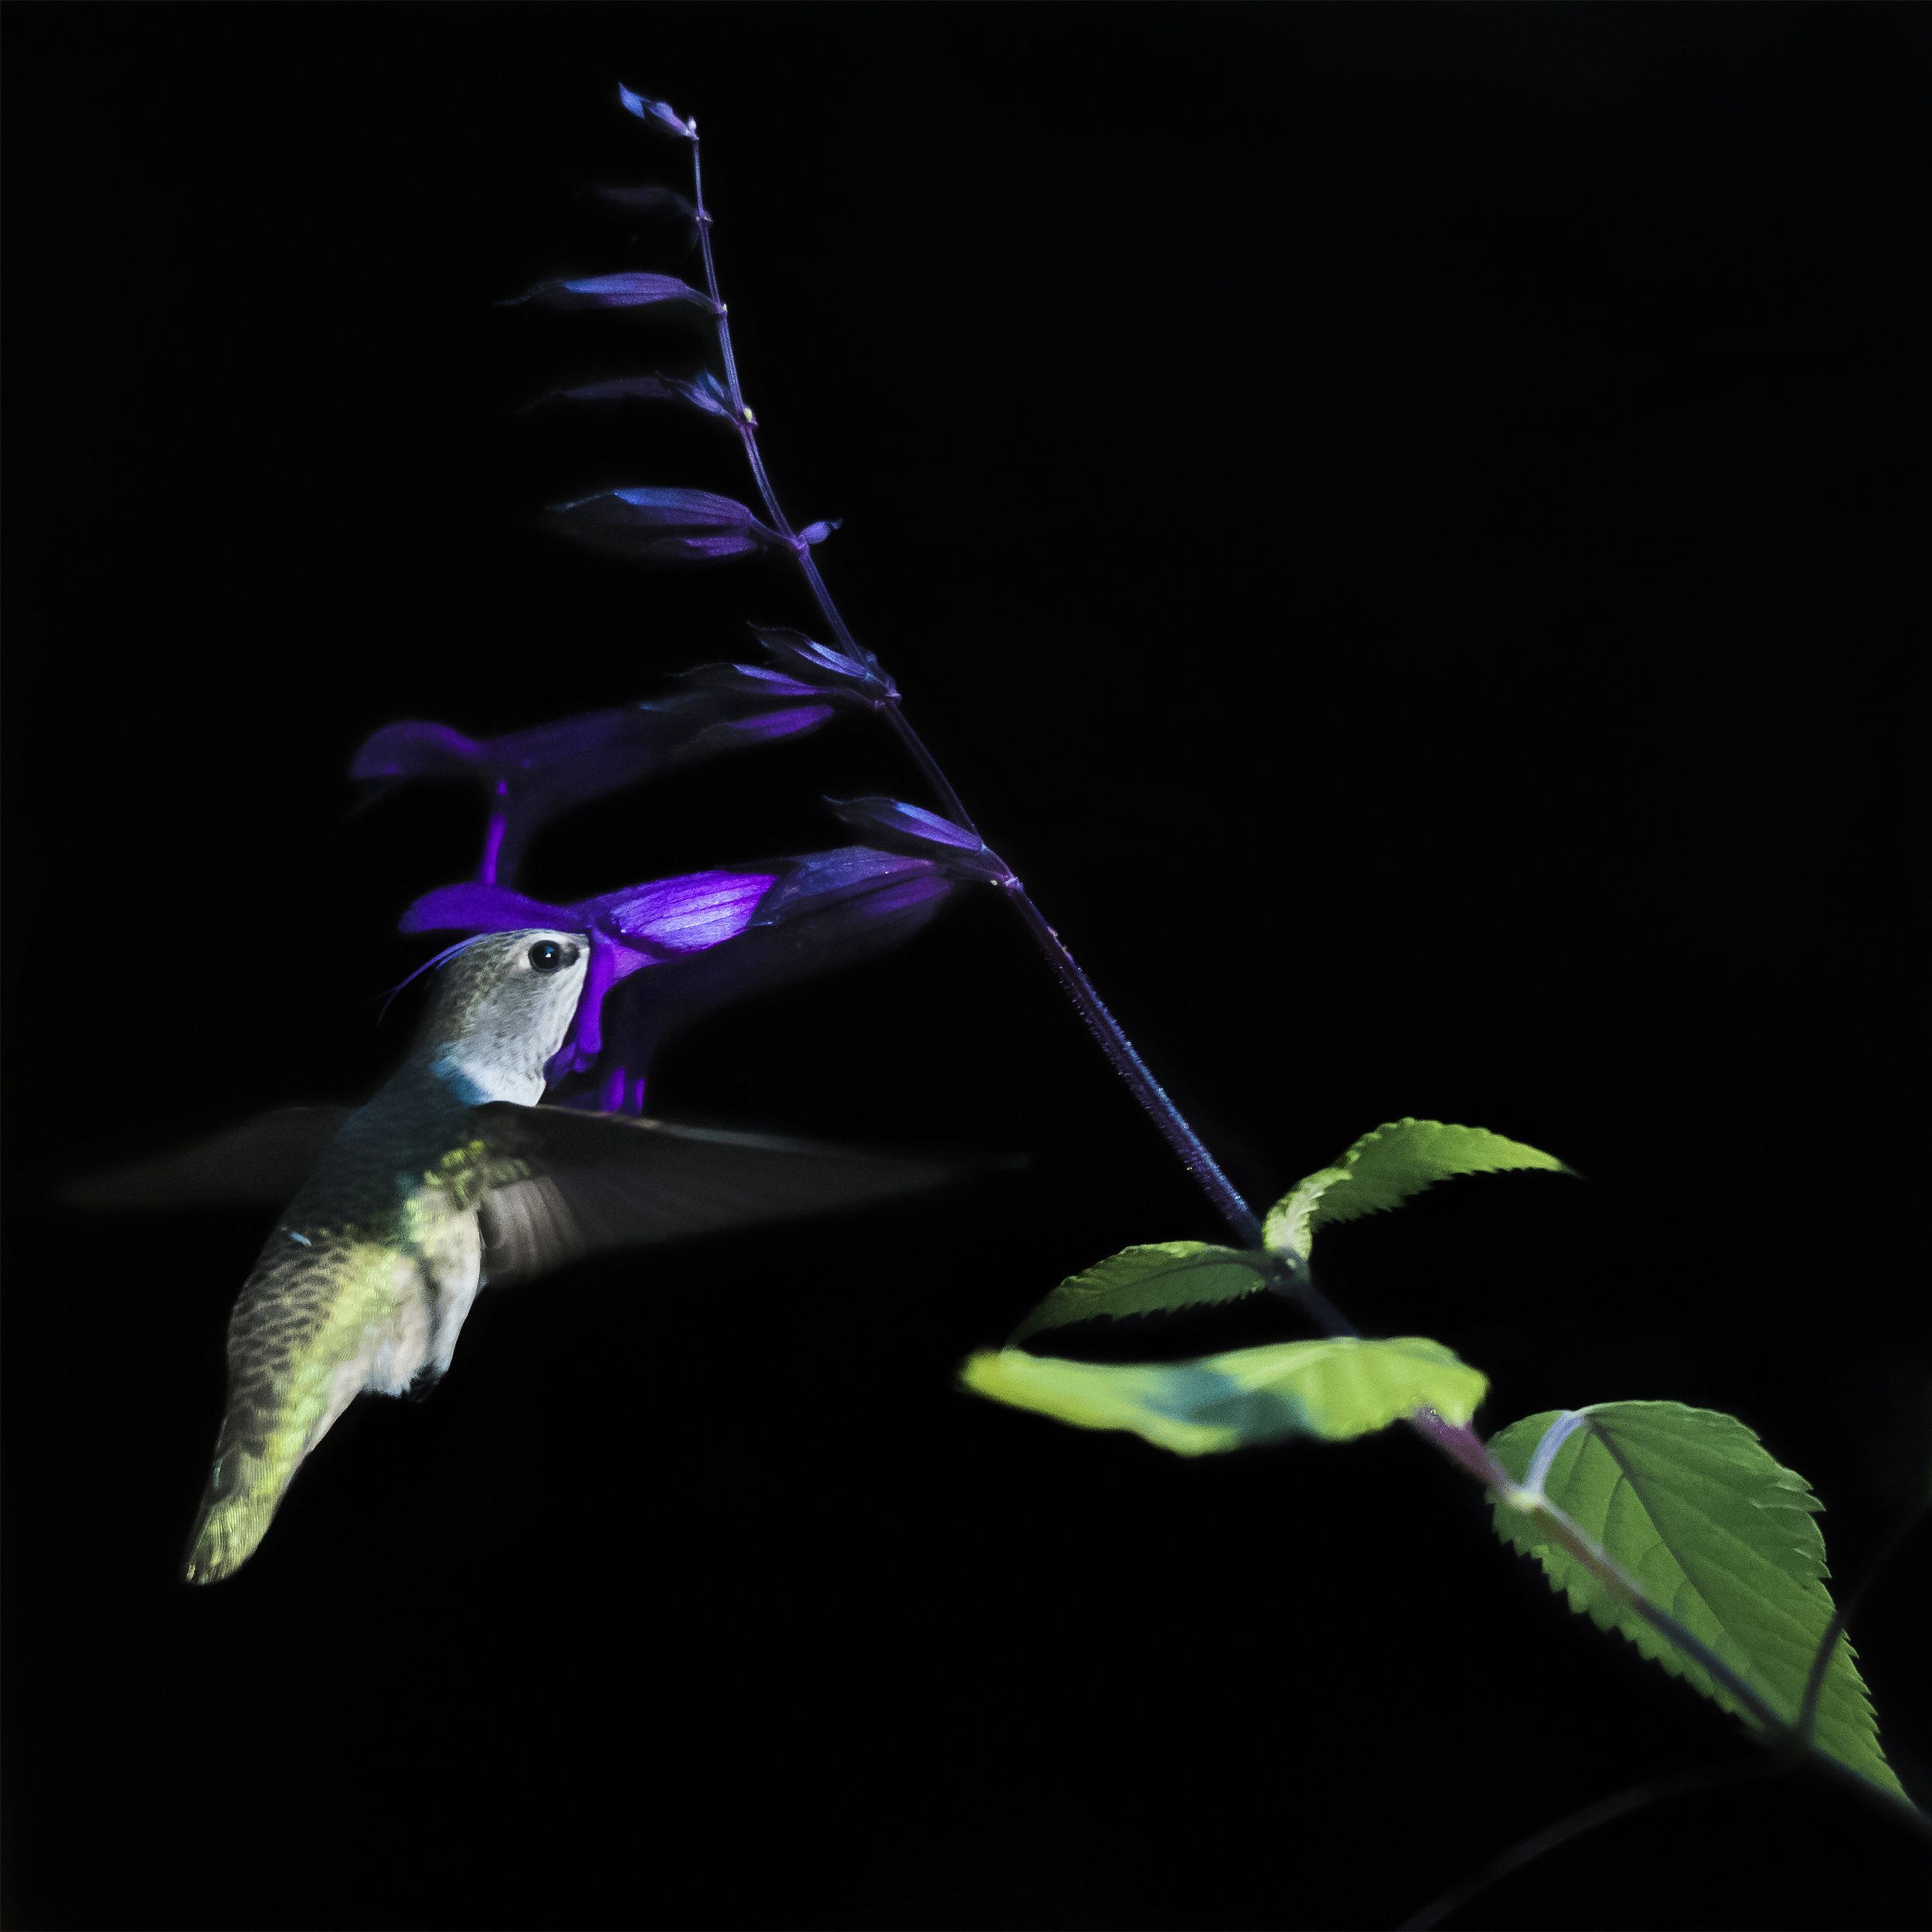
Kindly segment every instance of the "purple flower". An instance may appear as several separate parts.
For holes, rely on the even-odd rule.
[[[708,295],[675,277],[642,271],[626,271],[592,277],[549,280],[497,304],[505,307],[532,302],[550,308],[571,310],[638,308],[672,301],[689,302],[715,311],[716,306]]]
[[[694,140],[697,138],[695,119],[686,121],[679,117],[667,102],[648,100],[619,83],[620,103],[627,111],[655,130],[680,138]]]
[[[666,1036],[719,1005],[868,957],[906,940],[932,918],[952,883],[934,861],[859,846],[661,880],[568,906],[546,903],[498,886],[445,886],[416,902],[401,922],[404,931],[457,930],[466,934],[542,927],[589,934],[594,955],[572,1032],[549,1068],[553,1104],[613,1111],[641,1111],[650,1063]]]
[[[702,490],[638,487],[607,492],[555,507],[545,514],[550,526],[607,554],[628,560],[662,563],[715,561],[749,553],[766,546],[785,547],[782,538],[755,519],[747,505]]]
[[[549,392],[523,407],[522,413],[563,405],[587,408],[607,408],[634,401],[672,402],[726,421],[733,420],[728,396],[722,385],[707,370],[691,382],[657,373],[603,381]]]
[[[751,628],[776,664],[810,681],[814,688],[840,687],[862,694],[872,703],[897,698],[897,689],[872,653],[855,644],[854,655],[818,642],[794,629],[754,625]]]
[[[663,701],[583,714],[481,742],[440,723],[411,720],[379,730],[360,748],[350,769],[353,778],[394,784],[416,777],[460,777],[481,782],[491,798],[492,816],[478,879],[485,885],[512,880],[530,838],[545,821],[564,809],[662,771],[738,747],[798,735],[816,728],[834,714],[830,702],[785,706],[744,716],[730,696],[701,692]],[[798,694],[774,689],[769,696],[791,700]]]
[[[641,1112],[651,1063],[665,1038],[720,1006],[871,957],[907,940],[930,920],[952,886],[943,869],[927,859],[849,846],[827,852],[757,862],[778,875],[743,931],[712,948],[678,958],[624,981],[608,1003],[604,1029],[604,1053],[594,1069],[566,1079],[548,1097],[553,1104],[613,1111]]]
[[[855,828],[882,835],[930,855],[956,876],[1002,885],[1013,883],[1009,868],[987,848],[978,834],[921,808],[879,796],[847,801],[826,800],[838,818]]]
[[[839,519],[815,522],[789,539],[760,522],[745,504],[706,492],[683,488],[640,486],[615,489],[553,508],[544,514],[550,526],[611,556],[631,561],[665,563],[715,561],[749,553],[760,548],[788,549],[801,554],[839,526]]]
[[[457,930],[470,934],[542,927],[587,934],[592,954],[571,1031],[546,1070],[550,1079],[590,1069],[602,1051],[601,1015],[604,997],[613,985],[640,969],[715,947],[743,932],[777,874],[713,871],[651,882],[566,906],[536,901],[503,886],[477,883],[442,887],[418,900],[403,916],[400,929],[406,932]]]
[[[681,675],[703,689],[736,697],[806,699],[853,703],[875,711],[897,699],[897,689],[869,652],[862,661],[817,643],[798,631],[753,627],[780,668],[724,662],[701,665]]]

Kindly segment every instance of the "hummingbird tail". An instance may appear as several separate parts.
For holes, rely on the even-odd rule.
[[[185,1581],[199,1584],[216,1583],[233,1574],[253,1553],[268,1529],[287,1484],[285,1475],[279,1483],[250,1480],[257,1471],[243,1471],[233,1493],[216,1496],[213,1482],[197,1520],[183,1571]],[[259,1471],[264,1468],[256,1458],[236,1457],[236,1462],[256,1462]]]
[[[231,1575],[248,1560],[264,1538],[304,1455],[339,1413],[340,1403],[315,1428],[304,1427],[301,1415],[267,1418],[244,1399],[232,1404],[222,1429],[183,1570],[184,1580],[198,1584],[216,1583]]]

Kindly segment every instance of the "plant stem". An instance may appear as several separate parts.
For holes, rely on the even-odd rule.
[[[1925,1504],[1915,1504],[1896,1523],[1876,1553],[1869,1560],[1855,1586],[1838,1604],[1815,1655],[1806,1682],[1796,1725],[1798,1735],[1809,1745],[1814,1736],[1818,1706],[1829,1663],[1849,1621],[1869,1590],[1925,1513]]]
[[[1501,1853],[1403,1923],[1396,1932],[1426,1932],[1498,1880],[1562,1845],[1602,1825],[1651,1804],[1698,1791],[1777,1774],[1789,1767],[1774,1762],[1727,1760],[1724,1763],[1645,1781],[1585,1806]]]
[[[1022,921],[1032,933],[1103,1049],[1187,1169],[1208,1195],[1244,1247],[1259,1247],[1262,1242],[1262,1226],[1147,1066],[1074,959],[1019,879],[1009,874],[1005,889]]]

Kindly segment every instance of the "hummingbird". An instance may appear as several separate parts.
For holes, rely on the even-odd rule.
[[[210,1584],[234,1574],[259,1546],[299,1466],[359,1394],[425,1393],[448,1369],[461,1327],[481,1287],[533,1279],[583,1255],[801,1213],[856,1206],[937,1185],[961,1171],[955,1164],[541,1104],[547,1066],[570,1032],[592,951],[587,933],[528,929],[484,934],[452,950],[438,974],[434,1002],[401,1069],[360,1109],[287,1109],[183,1157],[124,1170],[69,1190],[83,1206],[151,1206],[204,1179],[200,1198],[250,1199],[281,1172],[308,1172],[280,1216],[235,1304],[227,1328],[227,1401],[182,1571],[189,1583]]]

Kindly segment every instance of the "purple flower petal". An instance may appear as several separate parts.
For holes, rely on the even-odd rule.
[[[601,1019],[604,995],[621,978],[648,961],[600,934],[592,932],[590,955],[570,1032],[545,1067],[546,1081],[592,1067],[602,1048]]]
[[[659,131],[683,138],[696,139],[696,120],[687,121],[679,117],[668,103],[646,99],[619,83],[620,101],[626,111]]]
[[[675,277],[640,271],[628,271],[592,277],[546,281],[497,304],[505,307],[532,301],[546,308],[566,310],[637,308],[669,301],[689,301],[709,309],[714,307],[709,296]]]
[[[713,871],[675,876],[581,902],[570,910],[590,927],[632,944],[672,955],[706,949],[736,936],[750,923],[758,903],[777,879],[774,872]]]
[[[449,727],[427,721],[406,721],[379,730],[366,740],[355,755],[349,774],[355,779],[452,775],[471,770],[485,755],[484,747]]]
[[[688,953],[624,979],[605,1004],[599,1036],[602,1056],[560,1078],[563,1086],[548,1096],[553,1104],[641,1112],[651,1063],[662,1041],[683,1026],[733,1000],[780,987],[877,953],[906,940],[929,922],[952,886],[941,866],[929,859],[851,846],[837,850],[768,862],[777,879],[757,903],[755,917],[742,931],[705,950]]]
[[[419,898],[404,913],[398,930],[409,933],[456,930],[471,934],[543,928],[570,931],[589,931],[590,921],[577,917],[575,908],[536,901],[503,886],[471,883],[440,887]]]

